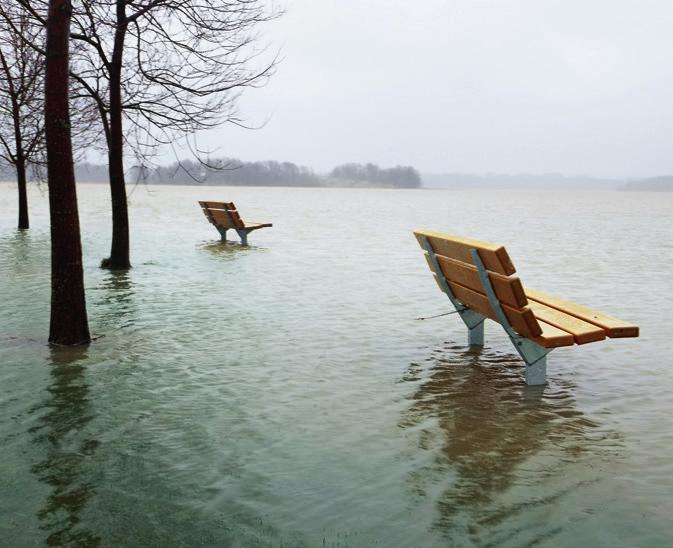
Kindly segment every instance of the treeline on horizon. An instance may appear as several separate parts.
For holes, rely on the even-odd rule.
[[[312,169],[289,162],[267,161],[245,162],[235,159],[224,159],[212,160],[206,164],[191,160],[187,160],[153,168],[134,166],[128,172],[129,182],[140,182],[152,184],[187,185],[231,185],[256,186],[336,187],[418,188],[422,186],[422,180],[418,171],[410,166],[398,166],[390,168],[383,168],[371,163],[364,164],[348,163],[336,167],[329,173],[325,175],[315,173]],[[77,179],[83,182],[108,182],[108,166],[89,163],[82,163],[77,165]]]

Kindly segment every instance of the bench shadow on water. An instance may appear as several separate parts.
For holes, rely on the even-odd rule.
[[[554,526],[530,527],[527,516],[536,509],[543,510],[579,487],[598,481],[595,475],[564,477],[564,473],[584,459],[596,457],[593,451],[609,437],[608,445],[614,447],[615,433],[604,431],[601,426],[577,409],[572,382],[554,379],[545,387],[528,387],[523,384],[523,366],[517,356],[486,349],[479,352],[452,342],[432,351],[425,363],[411,363],[403,380],[419,383],[411,403],[400,424],[403,428],[420,428],[422,448],[436,452],[436,459],[429,469],[410,475],[411,488],[420,495],[434,497],[438,514],[434,527],[451,537],[463,531],[479,544],[499,544],[521,533],[522,527],[537,538],[527,539],[533,543],[560,533]]]
[[[80,526],[82,512],[95,493],[92,480],[87,479],[86,467],[100,444],[86,435],[86,426],[93,419],[93,415],[88,386],[85,380],[85,362],[87,358],[87,348],[72,348],[55,348],[51,350],[51,383],[47,390],[48,396],[33,411],[39,415],[35,425],[30,430],[34,443],[42,447],[44,458],[32,467],[32,471],[39,480],[49,486],[50,491],[37,515],[47,536],[45,543],[50,546],[76,545],[81,546],[99,546],[100,537]]]

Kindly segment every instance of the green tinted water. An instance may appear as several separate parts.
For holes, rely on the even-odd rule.
[[[673,343],[670,337],[673,247],[673,196],[665,194],[587,193],[533,193],[176,187],[139,187],[130,195],[134,268],[128,273],[110,273],[96,267],[109,248],[109,200],[105,186],[79,185],[90,325],[101,338],[88,348],[52,351],[45,343],[48,327],[49,237],[46,196],[31,192],[33,228],[25,234],[15,232],[15,186],[0,184],[0,545],[5,546],[428,546],[669,546],[673,538],[673,420]],[[481,355],[466,352],[464,328],[455,316],[415,322],[414,318],[448,311],[449,305],[432,280],[411,231],[423,226],[505,243],[524,282],[640,324],[642,337],[556,350],[549,358],[549,385],[543,390],[523,387],[521,366],[497,324],[487,325],[487,347]],[[198,199],[235,200],[245,219],[275,224],[251,235],[251,248],[220,244],[196,203]]]

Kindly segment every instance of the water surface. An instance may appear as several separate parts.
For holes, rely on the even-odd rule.
[[[104,185],[79,185],[88,309],[93,333],[103,336],[87,348],[54,351],[46,345],[49,311],[49,233],[46,195],[31,189],[32,229],[22,234],[15,230],[16,187],[0,184],[0,546],[403,546],[669,546],[673,540],[673,419],[673,342],[670,336],[673,253],[673,195],[641,193],[481,192],[183,187],[136,187],[131,194],[132,271],[116,274],[97,268],[109,249],[109,196]],[[555,350],[548,359],[549,385],[543,389],[523,386],[523,367],[498,325],[488,323],[483,353],[469,353],[463,325],[455,316],[417,322],[415,318],[449,311],[450,305],[436,287],[411,232],[415,228],[431,228],[506,244],[524,283],[640,324],[641,337]],[[275,224],[250,235],[251,248],[222,244],[198,207],[197,199],[235,200],[244,219]]]

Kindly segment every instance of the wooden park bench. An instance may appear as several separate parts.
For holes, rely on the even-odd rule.
[[[274,226],[270,223],[252,223],[241,219],[233,202],[220,202],[198,201],[205,215],[212,224],[216,227],[220,234],[223,241],[226,241],[226,236],[227,230],[232,229],[236,231],[240,238],[243,245],[248,245],[247,236],[252,231],[263,228]]]
[[[449,298],[468,329],[468,343],[472,346],[484,346],[484,320],[488,318],[501,324],[526,364],[526,383],[530,385],[546,384],[546,355],[555,348],[599,341],[607,338],[638,337],[639,327],[626,322],[523,286],[519,278],[514,276],[515,269],[505,248],[501,246],[426,230],[419,230],[414,233],[425,253],[425,257],[439,287]]]

